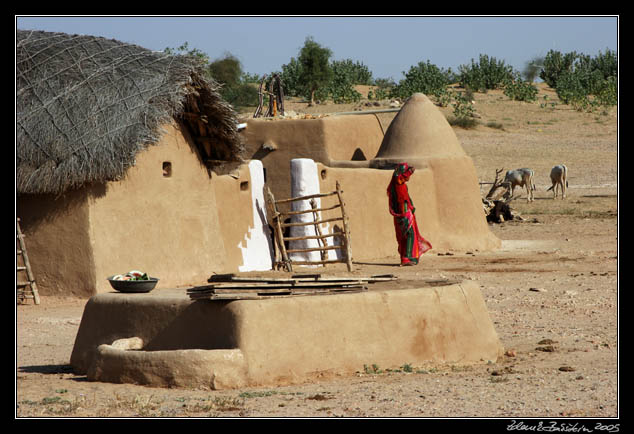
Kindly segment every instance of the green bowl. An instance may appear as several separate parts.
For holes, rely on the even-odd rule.
[[[150,277],[149,280],[113,280],[114,275],[107,278],[113,288],[117,291],[127,293],[146,293],[152,291],[156,285],[159,280],[158,278]]]

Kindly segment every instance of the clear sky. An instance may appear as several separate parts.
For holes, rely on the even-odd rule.
[[[184,43],[205,53],[213,60],[230,53],[241,61],[244,72],[261,75],[281,70],[281,66],[297,56],[307,37],[312,37],[316,42],[332,51],[332,60],[350,59],[361,62],[372,72],[374,78],[391,78],[398,82],[412,66],[428,61],[442,68],[452,68],[456,73],[459,66],[478,59],[480,54],[490,55],[521,71],[527,62],[538,56],[545,56],[551,48],[564,53],[573,51],[593,56],[608,49],[618,53],[619,31],[619,16],[606,16],[135,16],[16,16],[16,29],[40,30],[101,36],[159,51],[168,47],[177,48]]]

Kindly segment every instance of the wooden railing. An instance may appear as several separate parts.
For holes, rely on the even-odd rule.
[[[269,188],[265,186],[265,193],[270,223],[274,228],[275,252],[274,269],[283,268],[287,271],[292,271],[292,265],[326,265],[332,263],[346,263],[348,271],[352,271],[352,260],[347,216],[343,199],[343,193],[338,181],[334,192],[310,195],[286,199],[276,200]],[[314,225],[315,229],[315,235],[294,236],[285,236],[284,228]],[[316,239],[320,247],[287,249],[285,242],[307,240]],[[297,211],[280,211],[279,205],[289,205],[294,202],[303,200],[310,201],[311,208]],[[291,260],[289,254],[294,253],[304,253],[318,251],[321,257],[320,261]],[[323,234],[321,230],[321,224],[342,221],[343,232],[332,232]],[[300,222],[286,222],[289,217],[308,213],[312,213],[314,221]],[[315,199],[319,198],[336,197],[337,201],[334,205],[317,208]],[[340,215],[320,219],[318,213],[337,209],[341,211]],[[327,259],[329,250],[343,250],[341,259]],[[334,244],[334,238],[338,238],[342,241],[341,245]],[[333,238],[333,243],[328,245],[327,238]]]

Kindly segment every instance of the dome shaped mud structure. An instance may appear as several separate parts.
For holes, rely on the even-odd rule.
[[[389,126],[375,158],[371,160],[370,167],[377,168],[385,168],[402,161],[406,161],[417,169],[427,166],[425,159],[429,157],[465,157],[466,155],[451,127],[443,115],[429,99],[425,94],[417,93],[410,97]]]

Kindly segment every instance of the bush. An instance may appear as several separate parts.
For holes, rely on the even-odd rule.
[[[381,100],[388,99],[392,92],[392,90],[396,85],[391,78],[379,78],[375,79],[373,85],[376,87],[368,93],[368,98],[371,99]]]
[[[475,114],[475,110],[469,98],[464,94],[459,92],[454,94],[454,102],[451,104],[454,108],[454,116],[458,119],[464,119],[473,118]]]
[[[325,99],[330,98],[336,103],[348,103],[360,101],[362,95],[353,88],[357,84],[368,84],[372,82],[371,72],[362,64],[358,62],[354,63],[350,60],[344,60],[342,61],[335,61],[331,62],[330,67],[332,71],[332,77],[328,84],[316,93],[317,99]]]
[[[554,89],[556,89],[557,82],[563,74],[572,72],[574,62],[577,57],[577,53],[573,52],[565,54],[551,49],[544,59],[544,64],[539,76],[547,85]]]
[[[537,87],[526,81],[524,81],[518,76],[514,81],[510,81],[505,84],[504,89],[504,94],[513,100],[519,101],[530,102],[535,101],[537,96],[538,91]]]
[[[259,98],[258,89],[247,83],[242,83],[233,86],[220,88],[220,93],[223,98],[237,109],[245,107],[251,107],[259,105]]]
[[[597,90],[596,97],[599,104],[603,106],[612,106],[617,105],[618,101],[617,82],[616,77],[610,77],[603,81],[601,85]]]
[[[412,66],[409,71],[405,74],[405,78],[396,86],[391,90],[391,96],[397,98],[406,99],[415,93],[423,93],[429,96],[440,96],[446,90],[446,86],[452,82],[453,76],[451,69],[444,70],[429,62],[429,59],[426,63],[420,62],[416,66]]]
[[[369,70],[368,67],[361,62],[355,62],[350,59],[346,59],[344,60],[331,62],[331,67],[336,70],[337,73],[346,77],[346,80],[355,85],[371,85],[373,82],[372,74]]]
[[[297,59],[291,58],[289,63],[282,66],[282,72],[279,74],[284,84],[284,89],[285,95],[298,97],[304,94],[304,87],[300,78],[301,76],[301,65]]]
[[[571,105],[578,110],[591,110],[599,106],[617,105],[618,92],[617,87],[618,62],[615,53],[609,50],[605,53],[601,53],[595,58],[574,52],[564,54],[551,50],[546,57],[543,71],[540,75],[548,85],[554,88],[562,102]]]
[[[475,91],[485,92],[491,89],[496,89],[506,82],[513,79],[513,70],[511,66],[506,65],[503,60],[499,61],[493,57],[481,54],[477,63],[472,59],[470,65],[461,65],[459,68],[459,82],[462,88],[469,88]]]

